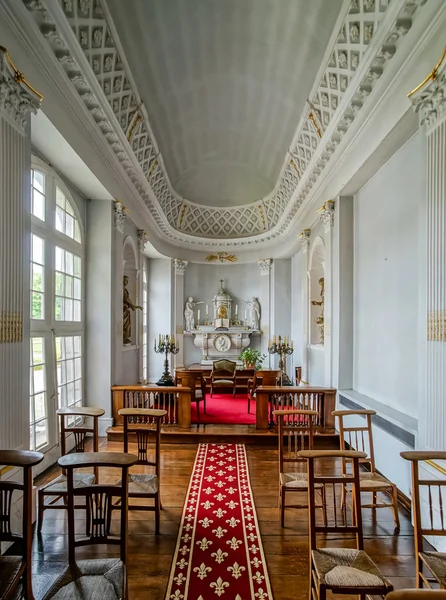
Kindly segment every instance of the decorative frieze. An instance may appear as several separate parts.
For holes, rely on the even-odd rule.
[[[442,120],[446,115],[446,45],[445,47],[442,56],[437,64],[423,82],[408,95],[412,102],[413,107],[415,111],[420,114],[420,120],[421,124],[426,124],[429,130],[435,128]]]
[[[299,238],[301,245],[303,253],[305,254],[309,251],[310,245],[311,233],[311,229],[309,228],[301,231]]]
[[[140,228],[137,232],[138,241],[139,247],[140,252],[143,253],[145,250],[146,243],[148,242],[148,235],[146,231],[141,229]]]
[[[3,311],[0,316],[0,343],[21,342],[23,338],[23,318],[20,313]]]
[[[328,233],[334,225],[334,220],[335,202],[331,200],[327,200],[318,212],[320,216],[320,220],[323,225],[324,232]]]
[[[178,258],[174,258],[173,262],[174,264],[175,273],[179,275],[184,275],[186,268],[189,262]]]
[[[121,200],[114,200],[114,224],[116,228],[120,233],[124,233],[124,225],[127,220],[129,211],[125,207]]]
[[[270,274],[272,267],[273,259],[269,258],[258,261],[259,269],[260,267],[260,272],[261,276],[266,276]]]
[[[22,134],[24,134],[28,116],[31,112],[35,114],[40,107],[43,96],[36,91],[26,80],[23,74],[16,69],[6,48],[0,45],[0,113],[6,117]]]

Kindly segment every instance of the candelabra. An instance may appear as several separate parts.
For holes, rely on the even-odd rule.
[[[164,367],[164,371],[161,377],[155,385],[162,386],[173,386],[174,382],[172,377],[169,371],[169,362],[168,355],[172,354],[176,355],[179,351],[179,347],[175,343],[175,336],[163,335],[160,334],[158,338],[158,347],[156,337],[154,343],[154,348],[155,352],[161,354],[165,353]]]
[[[276,336],[274,336],[272,342],[269,343],[268,350],[270,354],[279,354],[279,368],[281,371],[281,385],[287,385],[291,386],[292,383],[286,372],[286,356],[291,355],[294,351],[294,345],[292,340],[290,345],[289,341],[286,336],[283,338],[279,335],[276,341]]]

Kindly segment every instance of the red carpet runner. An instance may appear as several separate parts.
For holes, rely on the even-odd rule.
[[[218,600],[272,600],[270,585],[250,484],[245,448],[244,444],[200,444],[198,450],[183,512],[165,600]]]

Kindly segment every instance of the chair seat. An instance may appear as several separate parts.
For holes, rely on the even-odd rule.
[[[307,473],[280,473],[280,485],[281,485],[287,488],[299,489],[304,490],[308,489],[308,477]],[[324,486],[320,483],[316,483],[314,488],[321,488]]]
[[[129,484],[128,489],[129,495],[136,494],[148,494],[152,495],[158,493],[159,488],[159,484],[157,475],[153,474],[129,474],[128,478]],[[119,480],[116,485],[120,486],[122,480]]]
[[[234,385],[234,380],[224,379],[214,379],[213,382],[213,384],[224,385]]]
[[[368,472],[362,472],[359,474],[360,480],[360,487],[361,491],[376,491],[388,489],[393,486],[391,482],[381,475],[375,472],[372,473]]]
[[[0,598],[4,598],[10,591],[10,589],[21,575],[22,567],[22,557],[10,556],[0,556]],[[21,597],[20,592],[21,587],[19,584],[18,597],[19,599]]]
[[[425,553],[420,553],[420,557],[430,570],[435,577],[439,583],[446,584],[446,553],[434,552],[423,552]]]
[[[54,493],[67,493],[67,479],[65,475],[60,475],[55,479],[50,482],[45,486],[41,488],[42,491]],[[93,474],[75,472],[73,478],[74,488],[78,488],[91,485],[95,479],[95,475]]]
[[[121,560],[116,559],[79,560],[75,565],[68,566],[57,579],[44,596],[44,600],[54,599],[59,600],[121,600],[124,596],[125,566]]]
[[[364,551],[350,548],[325,548],[312,551],[312,559],[316,572],[321,583],[330,588],[340,588],[338,587],[350,588],[361,587],[370,589],[375,588],[386,588],[387,584],[377,566]]]
[[[195,399],[203,399],[203,393],[201,389],[199,391],[198,388],[195,392]]]

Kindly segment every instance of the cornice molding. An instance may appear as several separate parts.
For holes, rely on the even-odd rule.
[[[29,114],[32,113],[36,114],[43,98],[26,80],[23,74],[16,69],[6,48],[0,45],[0,113],[24,136]]]
[[[436,128],[446,117],[446,45],[442,55],[437,64],[423,82],[414,90],[408,94],[415,112],[420,114],[420,125],[426,125],[428,133]]]
[[[226,209],[200,206],[178,197],[173,191],[164,172],[163,162],[136,91],[131,89],[131,77],[126,77],[122,64],[107,60],[113,70],[94,74],[93,52],[100,54],[104,70],[107,52],[115,47],[97,2],[81,4],[97,12],[89,27],[82,30],[82,23],[72,22],[81,6],[74,2],[64,4],[66,15],[59,5],[40,0],[23,0],[43,35],[87,109],[93,117],[103,137],[113,150],[141,197],[160,233],[176,246],[199,249],[204,247],[251,248],[254,244],[278,241],[289,232],[303,202],[307,202],[314,192],[314,187],[353,122],[363,110],[370,94],[397,50],[401,39],[412,26],[418,10],[427,0],[393,0],[388,7],[381,2],[353,0],[322,78],[310,96],[311,100],[284,166],[281,178],[272,194],[263,200],[245,206]],[[116,76],[121,78],[116,108],[108,103],[106,79],[114,89]]]

